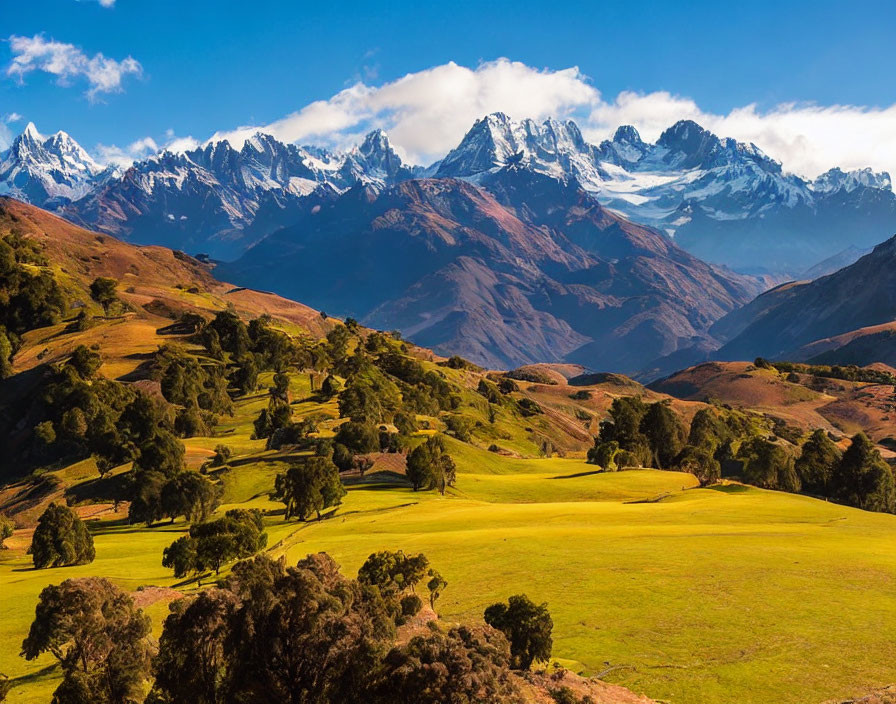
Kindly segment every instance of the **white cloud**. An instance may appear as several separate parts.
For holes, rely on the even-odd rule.
[[[114,7],[116,0],[98,0],[99,4],[103,7],[108,8]]]
[[[160,145],[154,138],[148,136],[137,140],[124,147],[101,144],[96,148],[98,159],[101,163],[115,165],[121,168],[127,168],[134,162],[148,157],[157,153],[163,149],[174,152],[183,152],[199,146],[200,142],[192,137],[177,137],[170,128],[165,134],[167,140]]]
[[[211,139],[228,138],[238,146],[250,135],[260,129],[288,142],[317,142],[340,148],[355,142],[367,130],[382,126],[401,153],[414,163],[430,163],[455,146],[476,119],[490,112],[502,111],[514,118],[576,118],[587,138],[595,142],[609,135],[621,124],[632,124],[651,142],[678,119],[693,119],[720,136],[752,142],[783,163],[785,169],[811,178],[835,165],[845,168],[871,167],[896,173],[896,105],[882,108],[783,104],[762,112],[754,104],[736,108],[724,115],[703,111],[694,100],[664,92],[645,93],[625,92],[606,100],[577,67],[560,70],[538,69],[502,58],[471,69],[451,63],[413,73],[375,88],[359,81],[326,100],[320,100],[268,125],[244,126],[232,131],[216,133]]]
[[[343,146],[358,134],[376,127],[387,129],[393,142],[411,160],[422,163],[439,157],[455,146],[476,119],[491,112],[502,111],[514,118],[564,116],[599,103],[599,93],[577,68],[554,71],[536,69],[521,63],[500,59],[471,69],[452,62],[405,76],[379,87],[371,87],[359,82],[341,91],[328,100],[317,101],[286,117],[267,125],[242,127],[230,132],[218,133],[211,139],[227,138],[238,145],[259,128],[289,142],[323,141],[335,146]]]
[[[121,92],[123,78],[128,75],[142,76],[142,67],[139,62],[129,56],[119,61],[105,57],[101,52],[89,57],[77,46],[45,38],[42,34],[28,37],[12,35],[8,40],[13,58],[6,71],[7,75],[23,82],[26,75],[34,71],[42,71],[55,76],[60,85],[69,85],[77,79],[85,79],[88,84],[87,96],[93,101],[99,93]]]
[[[587,137],[594,140],[608,137],[619,124],[634,124],[645,140],[654,141],[666,127],[679,119],[692,119],[719,136],[754,143],[771,156],[781,161],[785,169],[807,177],[813,177],[835,166],[847,169],[870,167],[896,174],[896,104],[885,108],[843,105],[823,106],[812,104],[785,103],[763,112],[753,105],[735,108],[725,115],[702,111],[693,100],[661,92],[646,94],[623,92],[611,103],[603,103],[590,114],[583,127]]]
[[[97,150],[99,161],[105,164],[110,164],[125,168],[129,166],[135,161],[146,157],[157,152],[159,148],[155,140],[150,137],[144,137],[125,147],[119,147],[115,145],[98,145]]]
[[[21,120],[23,116],[16,112],[10,112],[2,117],[4,123],[9,124]]]

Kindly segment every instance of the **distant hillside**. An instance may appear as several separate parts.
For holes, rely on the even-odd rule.
[[[852,265],[811,282],[798,282],[780,286],[759,296],[748,305],[727,315],[712,326],[710,332],[726,342],[715,355],[719,359],[752,359],[759,356],[775,359],[804,360],[812,356],[813,343],[863,328],[890,323],[896,319],[896,236],[879,245]],[[861,349],[856,343],[852,353],[853,363],[868,364],[883,360],[892,344],[886,335],[866,340]]]
[[[769,416],[805,431],[821,428],[841,438],[862,431],[876,441],[889,439],[896,441],[893,419],[893,385],[857,382],[802,373],[786,374],[771,368],[759,368],[749,362],[707,362],[678,372],[648,385],[651,390],[686,400],[716,403]],[[883,451],[889,456],[895,456],[892,452]]]

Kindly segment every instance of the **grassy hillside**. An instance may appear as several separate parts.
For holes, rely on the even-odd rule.
[[[896,555],[891,548],[896,519],[788,494],[763,491],[734,484],[698,490],[691,475],[646,470],[593,475],[581,460],[518,460],[466,448],[458,455],[460,472],[456,488],[444,497],[382,482],[352,487],[342,507],[320,523],[300,524],[270,515],[266,520],[272,552],[293,562],[311,552],[326,550],[351,574],[373,550],[392,549],[424,552],[446,577],[450,585],[438,607],[443,620],[476,621],[486,605],[520,591],[548,603],[555,623],[554,658],[574,670],[599,675],[649,696],[675,702],[814,702],[861,693],[896,679],[896,646],[891,636],[896,624]],[[14,645],[25,635],[40,588],[73,576],[103,575],[132,591],[142,586],[173,587],[176,580],[160,564],[161,550],[186,529],[181,522],[149,529],[124,525],[121,517],[107,515],[93,523],[98,558],[90,566],[34,571],[24,551],[28,531],[19,531],[0,563],[4,597],[0,611],[0,640]],[[0,651],[0,669],[17,680],[10,702],[45,702],[59,675],[48,656],[27,664],[12,647]],[[272,482],[270,459],[262,452],[224,478],[230,503],[274,508],[259,490]],[[157,635],[171,592],[159,590],[146,595]],[[198,587],[185,583],[180,589],[187,594]]]
[[[752,410],[751,423],[767,430],[766,413],[802,428],[838,429],[824,411],[841,398],[748,365],[688,373],[674,380],[679,386],[651,390],[618,375],[579,376],[576,368],[540,365],[506,376],[445,361],[428,351],[388,338],[385,343],[419,373],[433,373],[448,388],[450,407],[413,415],[420,428],[408,438],[413,447],[440,431],[457,469],[457,481],[443,496],[408,486],[405,452],[366,454],[373,463],[363,477],[354,469],[342,472],[348,496],[318,522],[285,521],[282,503],[270,499],[277,474],[306,459],[313,450],[289,444],[274,450],[253,435],[253,423],[269,406],[275,373],[262,370],[255,390],[232,393],[233,415],[222,415],[209,433],[182,438],[187,469],[198,470],[223,442],[234,452],[224,466],[205,469],[223,493],[217,516],[234,507],[262,509],[270,553],[293,563],[310,552],[328,551],[351,576],[370,553],[389,548],[424,552],[450,584],[436,608],[444,622],[479,622],[485,606],[519,592],[548,603],[554,622],[554,659],[575,672],[604,679],[659,700],[680,704],[805,703],[857,695],[896,681],[896,554],[892,545],[896,516],[865,512],[793,494],[765,491],[728,481],[703,489],[692,474],[646,469],[602,473],[584,457],[615,398],[635,395],[650,403],[664,399],[685,423],[713,397]],[[160,383],[149,378],[157,347],[174,342],[186,357],[210,364],[207,350],[193,337],[171,326],[181,311],[209,316],[228,308],[247,320],[268,312],[275,327],[293,339],[317,342],[338,324],[297,303],[216,282],[201,263],[161,248],[137,248],[74,227],[37,209],[6,201],[2,226],[20,228],[42,245],[51,269],[77,306],[59,323],[27,332],[12,361],[14,375],[2,382],[3,402],[28,395],[35,378],[83,344],[103,356],[99,374],[161,396]],[[12,679],[11,703],[48,702],[62,674],[50,655],[28,662],[17,655],[42,588],[73,577],[104,576],[128,591],[152,618],[155,639],[173,600],[208,586],[214,575],[176,580],[161,564],[163,549],[188,531],[188,523],[129,524],[125,487],[132,466],[118,465],[101,480],[93,457],[24,471],[0,489],[0,512],[13,517],[18,528],[0,555],[0,669]],[[35,522],[50,501],[68,502],[87,521],[95,539],[96,561],[82,566],[35,570],[27,551]],[[342,424],[338,398],[319,394],[324,371],[290,366],[288,373],[288,414],[292,422],[315,420],[314,440],[331,439]],[[99,275],[116,277],[126,310],[107,317],[88,294],[89,282]],[[595,700],[607,704],[648,700],[591,681]],[[71,321],[83,305],[91,312],[91,326],[72,330]],[[371,332],[361,329],[349,336],[351,349],[365,345]],[[453,421],[470,431],[464,442],[448,427]],[[495,401],[486,398],[495,383],[506,385]],[[532,689],[530,701],[546,704],[546,693]]]

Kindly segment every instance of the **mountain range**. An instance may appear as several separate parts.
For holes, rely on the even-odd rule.
[[[225,139],[178,153],[163,151],[124,170],[100,166],[63,131],[44,139],[31,123],[0,158],[0,192],[60,212],[72,220],[136,242],[162,244],[228,261],[236,258],[250,246],[278,228],[292,224],[300,214],[334,198],[358,182],[384,187],[415,177],[458,178],[480,184],[485,176],[512,163],[558,179],[573,179],[604,206],[633,221],[656,227],[697,257],[747,273],[770,273],[779,280],[800,276],[827,258],[848,261],[851,253],[868,249],[896,231],[896,200],[889,175],[866,169],[848,172],[835,168],[811,181],[790,173],[755,145],[718,137],[688,119],[672,125],[652,144],[645,142],[632,126],[623,126],[601,144],[589,144],[574,121],[515,121],[498,112],[477,120],[455,149],[427,168],[405,165],[382,130],[369,133],[360,145],[344,152],[283,143],[264,133],[255,134],[238,149]]]
[[[699,261],[657,230],[633,223],[604,208],[574,180],[556,179],[513,164],[486,175],[479,184],[451,177],[412,179],[390,186],[358,185],[323,206],[309,210],[296,223],[265,238],[235,262],[219,265],[219,274],[238,284],[270,288],[331,312],[354,315],[371,327],[400,330],[415,341],[443,353],[461,353],[486,366],[503,368],[540,361],[568,361],[634,373],[654,365],[656,359],[690,346],[716,346],[706,330],[718,318],[752,299],[763,287],[758,281]]]
[[[0,192],[48,208],[73,221],[131,241],[205,254],[218,261],[222,276],[243,286],[271,290],[380,329],[397,329],[415,341],[445,354],[460,353],[485,366],[506,368],[536,362],[571,362],[652,379],[708,358],[809,357],[850,344],[861,359],[891,337],[842,336],[860,327],[886,324],[894,318],[875,285],[870,298],[849,289],[848,281],[877,282],[892,297],[892,284],[874,270],[889,261],[880,248],[851,264],[896,228],[896,201],[888,174],[834,169],[810,182],[788,173],[755,146],[719,138],[689,120],[676,123],[649,145],[629,126],[598,145],[590,144],[573,121],[515,121],[498,112],[477,121],[456,148],[427,168],[405,165],[383,131],[373,131],[346,153],[284,143],[258,132],[238,148],[223,140],[180,153],[164,151],[122,170],[99,165],[65,132],[44,138],[31,123],[0,158]],[[755,297],[787,276],[803,275],[816,281],[787,284]],[[805,324],[797,331],[790,318],[799,313]]]

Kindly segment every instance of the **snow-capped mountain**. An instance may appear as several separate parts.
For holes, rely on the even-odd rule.
[[[31,124],[0,157],[0,192],[58,210],[71,219],[133,241],[203,252],[217,258],[233,258],[274,229],[291,224],[304,211],[326,203],[358,182],[379,190],[412,177],[459,178],[478,184],[509,164],[562,180],[574,180],[603,205],[637,222],[655,226],[700,258],[745,272],[793,277],[848,248],[865,249],[896,232],[896,200],[889,175],[866,169],[848,172],[835,168],[811,181],[784,171],[781,164],[754,145],[720,138],[691,121],[680,121],[663,132],[655,143],[645,142],[633,126],[620,126],[611,139],[592,145],[573,121],[515,121],[498,112],[477,120],[455,149],[427,168],[405,166],[381,130],[369,133],[360,145],[341,153],[317,147],[288,144],[259,132],[237,147],[226,141],[212,142],[182,153],[162,152],[117,173],[98,164],[64,132],[44,139]]]
[[[114,172],[102,166],[92,159],[84,149],[67,134],[61,131],[49,137],[40,134],[33,123],[29,122],[24,131],[14,140],[9,149],[0,154],[0,194],[9,195],[43,207],[51,207],[80,198],[90,192],[101,181],[112,176]]]
[[[160,244],[225,259],[233,258],[269,232],[293,222],[302,212],[328,201],[359,181],[379,188],[413,176],[417,171],[404,165],[381,130],[370,133],[360,145],[344,153],[334,153],[324,149],[286,144],[265,133],[255,133],[238,150],[227,141],[217,141],[183,153],[163,152],[133,164],[126,172],[65,210],[70,218],[136,242]]]
[[[846,244],[864,249],[896,231],[896,201],[888,174],[865,170],[846,172],[835,168],[811,182],[783,171],[781,164],[754,145],[720,138],[691,121],[681,121],[666,130],[654,144],[645,143],[633,126],[621,126],[611,138],[596,146],[587,142],[574,122],[513,120],[498,112],[477,121],[459,145],[442,160],[435,175],[454,176],[481,183],[485,175],[513,162],[554,177],[574,178],[602,203],[634,220],[658,227],[699,257],[746,271],[764,271],[780,274],[794,274],[842,250]]]

